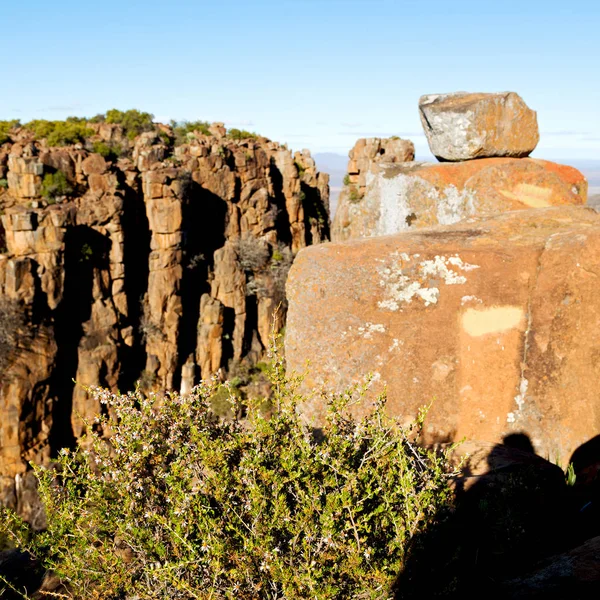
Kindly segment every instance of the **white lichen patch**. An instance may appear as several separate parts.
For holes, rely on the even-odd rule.
[[[386,173],[374,174],[368,172],[366,176],[367,190],[363,203],[377,209],[378,215],[374,231],[368,235],[387,235],[410,229],[415,218],[421,217],[443,225],[454,224],[477,213],[479,205],[477,191],[470,189],[460,189],[452,184],[442,187],[438,187],[430,181],[416,174],[407,171],[390,176]],[[426,171],[427,163],[418,164]]]
[[[433,187],[427,194],[429,199],[433,201],[437,209],[436,214],[438,223],[444,225],[454,224],[477,213],[477,195],[475,191],[469,189],[465,189],[461,191],[454,185],[449,185],[441,192]]]
[[[378,268],[378,273],[380,277],[379,285],[384,289],[384,299],[378,302],[379,307],[387,310],[396,311],[400,310],[402,305],[411,303],[415,299],[420,299],[426,307],[437,303],[440,293],[439,285],[463,285],[468,279],[460,272],[467,272],[480,267],[464,262],[457,254],[449,257],[436,255],[433,259],[418,261],[420,257],[417,253],[411,257],[405,252],[396,252],[391,255],[392,261],[390,265]]]
[[[477,296],[471,295],[466,295],[461,298],[461,305],[465,305],[467,303],[472,302],[481,304],[483,301],[479,298]]]
[[[517,405],[517,410],[513,412],[508,413],[507,418],[507,423],[515,423],[521,414],[525,404],[528,387],[528,380],[522,376],[519,387],[519,392],[514,398]]]
[[[401,340],[394,338],[391,345],[389,346],[388,351],[390,353],[394,351],[405,343]]]
[[[365,339],[371,339],[374,333],[385,333],[385,326],[381,324],[376,324],[368,322],[363,326],[357,328],[358,334]]]
[[[528,381],[526,378],[522,378],[520,383],[519,394],[516,395],[514,399],[517,404],[519,412],[521,411],[524,405],[528,388]]]

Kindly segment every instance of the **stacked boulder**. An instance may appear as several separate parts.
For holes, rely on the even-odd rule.
[[[363,199],[342,203],[334,220],[333,238],[340,242],[301,250],[291,270],[287,288],[289,307],[285,354],[291,371],[304,371],[307,358],[312,360],[304,391],[318,388],[339,392],[373,374],[370,391],[375,395],[387,387],[389,411],[409,422],[421,406],[433,403],[426,421],[426,436],[430,442],[448,442],[464,437],[498,443],[507,435],[524,432],[540,455],[565,459],[600,430],[595,379],[600,363],[600,302],[596,291],[600,274],[600,215],[585,206],[587,181],[576,169],[526,157],[538,140],[536,117],[515,94],[423,96],[420,109],[432,151],[445,162],[438,164],[372,161],[366,167]],[[304,408],[318,422],[323,415],[323,395],[316,395]],[[355,410],[368,410],[368,396]]]
[[[332,240],[339,241],[355,238],[391,234],[407,229],[452,224],[473,216],[489,215],[515,210],[563,205],[585,204],[587,197],[587,182],[584,176],[574,168],[528,157],[539,141],[539,136],[536,113],[515,93],[486,94],[452,94],[423,96],[419,103],[420,116],[431,151],[442,163],[413,162],[411,157],[398,160],[388,160],[385,154],[363,166],[360,176],[364,183],[355,183],[350,172],[356,163],[354,156],[367,142],[374,146],[375,140],[359,140],[350,154],[349,173],[342,191],[332,228]],[[388,141],[376,141],[383,146]]]

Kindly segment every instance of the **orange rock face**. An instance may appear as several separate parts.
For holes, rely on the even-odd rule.
[[[536,112],[529,109],[520,96],[514,92],[492,94],[459,92],[451,94],[438,94],[422,96],[419,102],[420,117],[432,154],[442,161],[459,161],[477,158],[496,157],[527,157],[535,148],[540,140]]]
[[[489,215],[509,211],[563,205],[582,205],[587,201],[587,181],[579,171],[571,167],[537,159],[490,158],[459,163],[410,163],[392,164],[381,162],[371,167],[363,197],[354,199],[342,192],[332,228],[332,240],[343,241],[354,238],[391,234],[411,228],[421,228],[439,224],[452,224],[469,217]]]
[[[600,273],[600,215],[584,207],[559,207],[513,212],[454,225],[365,240],[325,244],[301,251],[288,279],[289,311],[286,338],[286,356],[290,370],[303,372],[307,358],[311,363],[304,389],[322,386],[329,391],[339,391],[373,373],[369,394],[375,395],[387,387],[389,411],[407,421],[414,417],[419,407],[432,403],[425,426],[429,441],[447,441],[461,438],[500,441],[504,435],[521,431],[529,436],[537,453],[566,461],[574,449],[600,431],[600,413],[597,400],[597,382],[600,371],[600,301],[597,290]],[[323,411],[322,400],[316,397],[305,405],[306,414],[318,420]],[[368,398],[357,410],[368,410]]]

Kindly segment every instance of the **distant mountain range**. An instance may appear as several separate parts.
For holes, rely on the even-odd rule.
[[[319,170],[329,174],[330,176],[330,199],[331,215],[333,216],[337,207],[337,202],[343,183],[343,178],[347,171],[348,158],[346,155],[328,152],[316,153],[313,156]],[[590,203],[595,205],[600,206],[600,159],[566,159],[562,160],[553,160],[553,162],[570,165],[581,171],[588,178]],[[431,161],[431,157],[417,157],[417,160]]]

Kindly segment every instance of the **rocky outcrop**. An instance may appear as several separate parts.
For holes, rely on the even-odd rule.
[[[568,204],[585,204],[587,197],[587,180],[575,169],[546,161],[526,159],[539,141],[536,113],[528,108],[516,93],[490,94],[457,93],[424,96],[419,101],[421,119],[432,153],[441,161],[465,161],[457,164],[414,163],[410,152],[401,152],[390,160],[388,151],[380,155],[364,151],[365,140],[360,140],[351,152],[347,175],[332,227],[332,240],[337,241],[397,233],[406,229],[427,227],[439,224],[451,224],[472,216],[483,216],[513,210]],[[363,159],[359,164],[355,159],[356,153]],[[383,146],[390,141],[377,141]]]
[[[459,161],[479,158],[502,157],[526,157],[534,150],[540,140],[536,112],[529,109],[520,96],[513,92],[488,94],[459,92],[450,94],[435,94],[422,96],[419,101],[419,108],[421,120],[432,154],[441,161]]]
[[[200,380],[243,364],[251,366],[263,357],[272,328],[282,328],[285,316],[284,280],[296,251],[329,238],[328,177],[318,172],[308,151],[293,153],[267,138],[230,139],[217,123],[212,136],[188,132],[184,144],[174,145],[172,129],[164,125],[130,140],[117,124],[92,124],[94,140],[118,145],[124,157],[103,158],[80,145],[53,149],[23,133],[0,148],[0,178],[7,180],[8,189],[0,188],[4,250],[0,257],[0,301],[16,306],[24,317],[29,334],[9,357],[0,388],[0,466],[2,499],[10,505],[20,504],[14,476],[25,476],[28,459],[43,463],[84,432],[86,425],[100,410],[83,387],[98,384],[114,389],[132,389],[138,381],[146,389],[187,391]],[[65,177],[49,183],[47,176],[59,173]]]
[[[389,411],[405,420],[412,420],[420,406],[432,404],[424,429],[430,441],[446,441],[464,438],[496,441],[516,431],[528,434],[536,451],[543,456],[566,458],[600,429],[596,384],[599,318],[597,281],[600,270],[600,215],[585,207],[558,207],[509,212],[483,220],[470,220],[447,227],[434,227],[394,235],[320,246],[301,251],[295,262],[288,282],[289,313],[286,334],[286,356],[290,370],[304,372],[306,359],[312,360],[303,390],[324,387],[328,391],[340,391],[372,372],[371,390],[359,408],[367,411],[370,397],[387,387]],[[305,413],[318,420],[323,410],[321,395],[305,406]]]
[[[332,239],[336,241],[390,234],[413,228],[421,228],[441,224],[445,225],[455,223],[469,217],[490,215],[508,211],[551,206],[585,204],[587,197],[587,180],[576,168],[541,160],[530,159],[491,158],[457,163],[430,163],[408,162],[396,164],[386,162],[372,163],[367,171],[365,191],[353,197],[346,187],[342,194],[332,227]]]
[[[410,141],[395,137],[385,139],[377,138],[365,138],[359,139],[349,153],[347,186],[354,190],[360,197],[364,194],[369,173],[380,163],[389,163],[393,164],[413,161],[415,156],[414,144]]]

